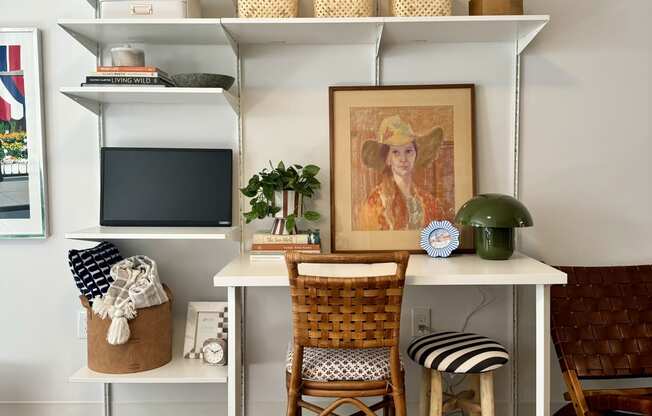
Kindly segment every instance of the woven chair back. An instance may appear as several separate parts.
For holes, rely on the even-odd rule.
[[[568,275],[568,285],[554,285],[551,290],[551,327],[553,340],[563,372],[575,370],[579,378],[652,377],[652,266],[628,266],[624,267],[558,267]]]
[[[304,347],[335,348],[364,348],[397,347],[399,342],[401,309],[406,270],[410,254],[406,252],[393,252],[393,253],[337,255],[319,255],[295,253],[287,253],[286,260],[289,273],[292,307],[294,344]],[[340,277],[332,277],[299,275],[298,265],[303,263],[357,264],[396,263],[396,270],[395,274],[367,277],[354,276]]]

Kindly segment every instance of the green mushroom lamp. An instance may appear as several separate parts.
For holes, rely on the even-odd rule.
[[[508,195],[500,194],[481,194],[466,202],[460,209],[455,219],[458,224],[471,226],[475,228],[475,245],[477,254],[483,259],[492,260],[508,260],[514,252],[514,227],[529,227],[533,225],[532,217],[526,207],[518,200]]]

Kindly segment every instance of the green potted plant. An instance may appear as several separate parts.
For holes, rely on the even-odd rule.
[[[239,189],[243,194],[250,199],[250,211],[243,214],[247,224],[257,219],[263,219],[267,217],[274,217],[271,234],[297,234],[296,222],[300,217],[310,221],[316,221],[320,219],[320,213],[313,211],[303,211],[303,197],[312,198],[321,185],[316,176],[321,169],[315,165],[300,166],[296,164],[286,167],[282,160],[275,168],[270,161],[270,168],[265,168],[250,178],[246,187]]]

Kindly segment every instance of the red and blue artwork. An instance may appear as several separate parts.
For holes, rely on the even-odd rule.
[[[18,45],[0,45],[0,121],[8,122],[12,120],[22,120],[25,116],[25,94],[24,79],[21,66],[21,47]]]

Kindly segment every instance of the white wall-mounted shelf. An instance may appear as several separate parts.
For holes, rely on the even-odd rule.
[[[238,44],[286,43],[291,44],[375,44],[380,38],[381,44],[396,44],[408,42],[495,42],[516,41],[524,48],[549,21],[549,15],[524,15],[522,16],[456,16],[434,17],[382,17],[360,18],[306,18],[260,19],[225,18],[220,20],[221,24]]]
[[[136,43],[159,44],[206,45],[228,45],[229,41],[221,27],[219,19],[165,19],[135,18],[133,19],[65,19],[58,22],[61,27],[93,53],[98,54],[97,44],[102,45],[129,42]]]
[[[140,42],[154,44],[193,44],[230,45],[232,41],[238,44],[263,44],[276,43],[299,44],[396,44],[410,42],[517,42],[520,53],[549,21],[549,15],[523,15],[519,16],[467,16],[411,17],[329,18],[298,18],[264,19],[234,18],[210,19],[71,19],[59,21],[59,25],[95,54],[98,54],[98,45],[126,42]]]
[[[384,18],[243,18],[224,18],[220,20],[224,28],[238,44],[271,44],[276,43],[299,44],[373,44],[377,41],[379,26]]]
[[[66,239],[94,241],[113,240],[239,240],[239,227],[114,227],[96,226],[64,234]]]
[[[176,355],[171,362],[160,368],[142,372],[129,374],[108,374],[100,373],[90,370],[87,366],[80,369],[68,378],[70,382],[81,383],[121,383],[144,384],[187,383],[227,383],[227,378],[228,368],[207,365],[198,359],[184,359],[181,355]]]
[[[61,88],[60,92],[94,112],[99,114],[99,104],[133,104],[137,103],[152,104],[179,104],[202,105],[228,105],[237,115],[239,111],[239,100],[229,92],[220,88],[136,87],[73,87]]]

